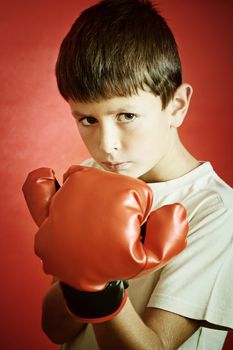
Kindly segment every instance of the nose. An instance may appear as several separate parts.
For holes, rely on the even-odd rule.
[[[111,153],[114,151],[119,150],[121,146],[120,138],[120,134],[117,128],[114,124],[109,124],[101,127],[99,131],[99,145],[100,149],[106,153],[110,154]]]

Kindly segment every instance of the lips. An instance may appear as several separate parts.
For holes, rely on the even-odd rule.
[[[119,170],[124,168],[128,166],[130,162],[102,162],[103,165],[109,169],[115,170]]]

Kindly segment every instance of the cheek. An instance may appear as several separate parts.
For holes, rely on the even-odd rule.
[[[95,148],[95,138],[92,132],[88,130],[84,130],[83,128],[78,128],[80,136],[83,142],[89,151],[93,151]]]
[[[160,123],[155,121],[149,125],[145,127],[145,126],[141,127],[140,129],[133,137],[136,146],[135,150],[137,154],[141,154],[148,158],[154,157],[167,149],[169,137],[169,129],[170,131],[169,125],[164,122],[164,121]]]
[[[77,121],[77,126],[79,134],[85,144],[90,142],[91,138],[91,132],[92,134],[91,128],[84,127],[78,122]]]

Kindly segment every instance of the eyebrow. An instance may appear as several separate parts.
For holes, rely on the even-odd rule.
[[[126,112],[126,110],[135,108],[134,106],[130,105],[126,105],[124,106],[123,106],[115,110],[111,110],[107,111],[106,115],[110,115],[120,113]],[[95,117],[89,114],[82,113],[77,110],[73,110],[72,113],[73,116],[76,117]]]
[[[75,117],[90,117],[90,115],[89,114],[85,114],[80,112],[76,110],[74,111],[72,111],[72,115]]]

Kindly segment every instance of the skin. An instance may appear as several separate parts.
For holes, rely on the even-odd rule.
[[[192,92],[192,88],[187,84],[183,84],[179,88],[167,107],[163,111],[160,97],[154,95],[150,92],[141,90],[138,94],[130,97],[117,97],[110,99],[97,102],[81,103],[70,100],[69,103],[72,113],[75,118],[80,134],[92,157],[106,170],[142,179],[146,182],[151,182],[166,181],[180,176],[193,169],[199,164],[183,146],[178,136],[177,129],[182,123],[187,111]],[[118,163],[121,162],[128,162],[121,165],[109,165],[102,164],[106,162]]]
[[[111,99],[87,103],[82,103],[70,100],[69,104],[73,115],[76,121],[81,136],[92,157],[106,170],[142,179],[147,182],[167,181],[181,176],[199,166],[199,162],[191,155],[181,142],[177,130],[182,123],[187,112],[192,92],[191,86],[183,83],[177,90],[173,98],[163,111],[161,100],[148,91],[139,91],[138,95],[127,97],[115,97]],[[129,299],[119,314],[110,320],[93,326],[97,341],[100,349],[150,350],[154,349],[165,350],[176,349],[188,339],[200,326],[206,326],[199,321],[186,318],[167,311],[154,308],[146,308],[143,318],[139,317]],[[55,281],[44,298],[42,314],[42,327],[44,331],[53,342],[60,344],[72,340],[86,327],[71,316],[66,310],[59,284]]]

